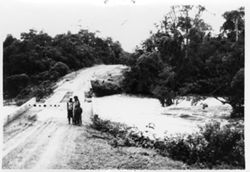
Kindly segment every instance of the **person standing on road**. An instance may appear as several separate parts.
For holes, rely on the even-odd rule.
[[[80,107],[80,102],[77,96],[74,96],[74,106],[73,107],[74,109]]]
[[[73,110],[73,121],[75,125],[76,119],[75,121],[76,117],[76,111],[79,107],[80,109],[80,102],[77,96],[74,96]]]
[[[77,107],[75,110],[75,125],[80,125],[78,126],[82,125],[82,117],[81,116],[82,112],[82,108],[81,107]]]
[[[73,102],[71,97],[67,103],[67,109],[68,121],[69,125],[72,118],[72,124],[73,122]]]

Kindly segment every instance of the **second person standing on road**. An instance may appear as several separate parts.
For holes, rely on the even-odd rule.
[[[77,96],[74,96],[73,110],[73,121],[75,125],[76,120],[75,122],[76,114],[77,113],[75,113],[77,108],[80,108],[80,102]]]

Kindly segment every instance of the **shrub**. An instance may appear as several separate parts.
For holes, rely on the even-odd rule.
[[[126,125],[119,123],[112,122],[108,120],[103,120],[98,117],[98,115],[93,115],[91,118],[92,123],[91,126],[91,127],[95,129],[103,132],[107,132],[111,134],[111,135],[115,137],[119,137],[124,138],[124,137],[127,133],[129,128]]]
[[[27,99],[17,99],[16,101],[16,105],[19,106],[23,105],[26,101],[27,103]]]
[[[241,68],[235,75],[232,80],[231,85],[231,91],[232,93],[230,97],[230,104],[232,105],[233,109],[233,111],[231,115],[233,117],[244,117],[244,68]]]
[[[53,93],[53,89],[49,87],[43,86],[39,86],[41,87],[37,87],[34,91],[33,93],[35,97],[36,97],[38,101],[43,98],[48,96]]]
[[[49,73],[50,75],[49,80],[54,81],[55,81],[60,77],[60,73],[56,71],[50,71]]]
[[[109,133],[115,137],[118,137],[124,140],[123,146],[137,146],[147,148],[154,148],[160,155],[164,156],[168,156],[176,160],[181,160],[188,164],[193,164],[201,168],[211,168],[215,167],[224,168],[232,167],[243,168],[245,167],[244,148],[244,139],[243,126],[239,125],[237,126],[229,125],[221,126],[218,122],[206,124],[204,128],[200,127],[200,131],[195,134],[191,135],[185,135],[167,136],[162,140],[151,140],[147,137],[144,136],[142,132],[138,131],[137,128],[132,128],[120,123],[112,122],[108,120],[103,120],[98,117],[98,114],[91,117],[92,123],[92,128],[105,132]]]
[[[152,88],[154,88],[156,84],[157,86],[159,72],[161,71],[162,67],[162,63],[161,58],[160,58],[158,53],[154,52],[155,53],[149,53],[142,55],[137,59],[136,64],[132,66],[130,71],[129,71],[124,74],[125,78],[122,84],[123,91],[127,93],[137,94],[141,94],[152,95]]]
[[[189,164],[193,164],[198,163],[205,164],[209,167],[213,165],[223,164],[227,164],[235,166],[243,167],[245,166],[244,157],[244,136],[242,128],[237,128],[231,125],[226,125],[221,128],[220,123],[217,122],[213,123],[206,124],[204,128],[200,128],[200,132],[194,135],[190,135],[185,137],[183,136],[175,138],[165,138],[167,145],[166,149],[170,157],[175,158],[173,159],[181,160]]]
[[[69,68],[65,63],[61,62],[57,62],[52,68],[52,70],[53,70],[59,73],[61,77],[62,76],[63,76],[69,72]]]
[[[13,75],[6,78],[6,80],[4,84],[4,90],[7,90],[7,94],[11,97],[15,97],[19,92],[29,84],[30,79],[28,75],[26,74],[16,74],[18,75]]]

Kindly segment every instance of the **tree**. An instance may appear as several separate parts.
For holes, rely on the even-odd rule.
[[[154,52],[152,53],[147,53],[140,56],[137,60],[135,66],[132,66],[130,71],[125,74],[124,86],[124,90],[129,93],[140,94],[152,95],[153,93],[152,92],[157,82],[159,71],[161,70],[162,66],[162,62],[160,58],[159,57],[158,53]]]
[[[241,68],[235,75],[231,83],[231,90],[232,92],[229,98],[229,102],[232,106],[233,107],[233,111],[232,116],[235,117],[240,117],[244,115],[244,68]]]
[[[226,12],[222,16],[226,19],[221,28],[222,32],[218,35],[212,35],[210,26],[202,19],[202,14],[207,10],[202,6],[187,6],[172,6],[169,13],[165,15],[163,20],[159,24],[155,24],[157,29],[155,33],[151,32],[150,37],[143,42],[141,48],[134,52],[133,55],[139,54],[137,62],[131,64],[132,68],[131,72],[126,75],[128,79],[127,90],[141,90],[137,87],[144,85],[145,90],[151,90],[151,94],[156,97],[163,103],[166,98],[171,105],[171,99],[176,95],[198,94],[203,97],[205,96],[224,97],[229,101],[225,101],[233,106],[233,114],[240,116],[244,114],[242,110],[244,106],[244,74],[244,61],[245,57],[244,50],[244,8]],[[144,65],[137,65],[141,57],[148,57],[150,54],[157,54],[157,58],[152,58],[151,64],[159,58],[161,62],[158,67],[158,74],[155,73],[148,78],[140,79],[144,77],[134,73],[142,73],[147,73],[148,63],[142,60]],[[153,81],[150,84],[149,80]]]
[[[10,34],[9,33],[4,41],[3,46],[5,48],[9,46],[15,41],[18,39],[15,38]]]
[[[243,36],[244,34],[244,17],[245,13],[244,11],[244,7],[242,7],[237,10],[235,10],[229,11],[224,13],[223,16],[224,17],[226,21],[223,24],[221,28],[221,29],[223,32],[223,34],[227,34],[226,35],[231,41],[235,41],[236,43],[239,39],[239,36]]]
[[[69,68],[65,63],[61,62],[57,62],[52,68],[51,70],[54,71],[58,72],[60,76],[62,76],[68,73],[70,69]]]
[[[123,51],[118,41],[114,41],[110,38],[98,38],[95,33],[87,30],[81,30],[77,33],[68,32],[64,34],[59,34],[54,37],[52,37],[42,31],[39,32],[31,28],[28,32],[23,32],[20,39],[15,39],[12,35],[8,35],[4,41],[3,52],[3,79],[5,83],[6,79],[13,75],[18,75],[25,73],[31,78],[28,86],[26,92],[32,92],[32,88],[45,82],[55,82],[59,77],[68,73],[69,71],[91,66],[95,64],[105,63],[106,64],[114,64],[119,63],[120,57]],[[13,92],[13,88],[4,86],[4,92]],[[18,91],[12,94],[12,97],[19,93]]]
[[[5,81],[4,82],[4,90],[6,90],[8,91],[4,94],[8,94],[6,96],[13,98],[14,97],[23,89],[29,84],[30,79],[28,75],[26,74],[17,74],[19,75],[14,75],[7,77]]]

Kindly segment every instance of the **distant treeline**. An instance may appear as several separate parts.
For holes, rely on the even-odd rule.
[[[244,35],[245,31],[244,22],[244,8],[242,7],[236,10],[225,12],[223,16],[225,20],[221,28],[220,33],[216,35],[212,34],[212,29],[201,17],[206,10],[203,6],[188,6],[172,6],[170,11],[159,24],[156,24],[157,31],[142,43],[141,47],[137,47],[136,51],[132,54],[130,59],[127,64],[130,64],[132,70],[126,74],[126,79],[124,82],[124,90],[128,93],[150,95],[159,98],[161,102],[170,105],[174,97],[178,95],[183,95],[194,94],[208,96],[222,96],[227,98],[223,103],[230,103],[234,110],[231,116],[243,116],[244,112]]]
[[[48,95],[52,92],[50,85],[59,78],[71,71],[74,71],[84,67],[88,67],[97,64],[113,64],[120,63],[122,57],[129,54],[123,51],[119,42],[115,42],[110,38],[100,38],[94,33],[90,32],[87,30],[81,30],[75,34],[69,32],[65,34],[59,34],[54,37],[49,36],[47,33],[42,32],[38,32],[35,30],[31,30],[27,33],[21,33],[20,39],[15,38],[11,35],[7,36],[3,44],[3,78],[4,98],[6,99],[15,97],[20,98],[26,97],[31,94],[40,97]]]
[[[147,39],[131,54],[123,51],[119,42],[115,42],[110,38],[102,39],[87,30],[81,30],[76,34],[69,33],[56,35],[52,37],[45,33],[31,30],[27,33],[22,33],[19,40],[10,35],[6,37],[3,47],[3,66],[4,98],[21,98],[26,96],[32,92],[39,97],[52,93],[49,84],[71,71],[101,63],[106,64],[116,64],[121,63],[131,66],[131,71],[125,74],[125,80],[123,84],[123,90],[127,93],[149,95],[157,98],[164,104],[170,105],[174,96],[181,95],[195,94],[205,96],[225,97],[227,99],[222,103],[230,103],[234,109],[232,116],[243,116],[244,112],[244,61],[245,57],[244,48],[245,29],[244,8],[242,7],[236,10],[225,12],[223,16],[225,20],[221,27],[220,33],[216,35],[212,33],[212,28],[202,18],[202,14],[208,11],[202,6],[194,6],[186,5],[184,6],[172,6],[170,12],[165,15],[163,20],[159,24],[155,24],[157,30],[155,33],[151,32],[151,36]]]

